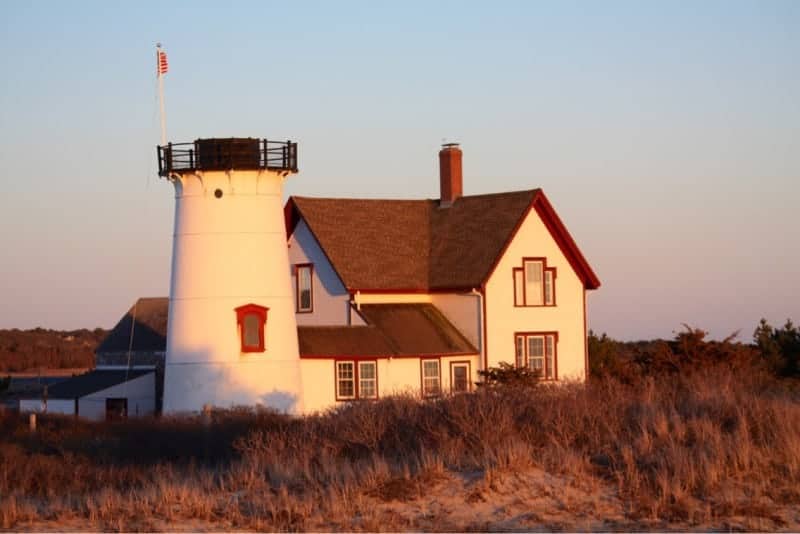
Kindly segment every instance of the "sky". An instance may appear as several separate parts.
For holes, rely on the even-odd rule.
[[[168,139],[179,143],[202,137],[247,136],[298,141],[300,173],[289,179],[285,195],[393,198],[438,198],[438,146],[459,141],[464,152],[464,192],[477,194],[542,187],[604,285],[588,297],[590,328],[622,340],[670,338],[687,324],[720,339],[738,330],[746,342],[762,316],[776,326],[800,313],[800,1],[404,2],[80,2],[3,0],[0,7],[0,328],[111,328],[138,296],[168,296],[174,200],[172,185],[157,177],[156,148],[160,137],[154,44],[161,41],[170,58],[165,90]]]

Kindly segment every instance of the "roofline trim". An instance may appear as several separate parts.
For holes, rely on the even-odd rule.
[[[581,280],[585,289],[596,289],[600,287],[601,283],[578,248],[574,240],[557,214],[544,193],[541,189],[536,189],[532,200],[518,221],[481,284],[484,286],[495,272],[500,261],[513,241],[522,225],[532,210],[535,210],[573,269]]]
[[[475,287],[471,285],[466,285],[462,286],[443,287],[427,288],[389,288],[385,289],[375,288],[346,288],[352,297],[358,292],[364,294],[429,294],[446,293],[470,291]]]
[[[392,354],[370,355],[357,355],[339,354],[335,355],[315,354],[301,354],[299,358],[304,359],[391,359],[396,358],[401,359],[428,358],[470,356],[480,357],[479,352],[454,352],[452,353],[436,353],[414,354]]]
[[[582,280],[584,284],[584,288],[592,290],[597,289],[601,286],[601,282],[583,255],[566,227],[545,195],[540,191],[533,203],[536,210],[542,219],[545,225],[553,236],[572,267]]]
[[[326,259],[331,268],[339,279],[340,283],[345,287],[344,279],[334,263],[331,259],[328,253],[323,246],[321,241],[315,233],[311,225],[307,221],[305,217],[302,213],[299,207],[294,200],[294,196],[290,196],[284,208],[284,212],[287,241],[292,237],[297,225],[301,219],[306,222],[306,226]]]

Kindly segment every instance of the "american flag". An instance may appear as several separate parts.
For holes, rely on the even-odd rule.
[[[162,51],[163,50],[158,50],[157,55],[157,72],[158,76],[162,76],[168,72],[168,65],[166,52]]]

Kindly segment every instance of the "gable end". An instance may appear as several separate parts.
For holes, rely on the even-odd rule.
[[[517,223],[484,279],[484,286],[496,269],[498,264],[529,214],[531,210],[535,211],[583,284],[585,289],[598,289],[602,283],[593,271],[549,201],[541,189],[537,189],[530,204]]]

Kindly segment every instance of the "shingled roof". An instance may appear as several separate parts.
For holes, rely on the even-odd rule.
[[[587,289],[596,289],[600,283],[541,190],[535,190],[460,197],[447,208],[440,207],[438,200],[341,199],[323,198],[291,197],[286,206],[287,232],[290,236],[300,219],[304,220],[346,287],[352,290],[437,290],[475,288],[484,283],[529,211],[535,208]]]
[[[298,330],[301,356],[403,356],[477,354],[478,350],[453,326],[434,305],[426,303],[361,305],[360,312],[368,326],[300,326]]]
[[[48,398],[57,399],[73,399],[82,397],[98,391],[100,391],[155,371],[149,370],[94,370],[89,372],[58,383],[48,388]]]
[[[360,312],[368,326],[298,326],[300,356],[398,356],[464,354],[477,354],[477,350],[444,316],[434,305],[426,303],[412,304],[365,304],[361,306]],[[144,298],[137,300],[133,350],[162,352],[166,350],[168,298]],[[133,310],[133,306],[102,343],[98,351],[127,351]]]
[[[96,349],[96,353],[125,352],[129,350],[134,351],[166,351],[166,339],[168,308],[168,298],[140,298],[136,302],[120,320]],[[133,331],[133,342],[131,345],[131,335]]]

